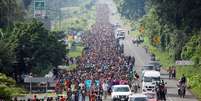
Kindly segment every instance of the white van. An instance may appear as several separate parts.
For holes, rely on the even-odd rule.
[[[160,73],[161,72],[152,70],[150,71],[144,71],[144,75],[142,79],[142,92],[144,93],[148,93],[148,92],[152,93],[156,91],[155,90],[156,82],[160,82]]]

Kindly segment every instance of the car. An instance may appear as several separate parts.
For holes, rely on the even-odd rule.
[[[161,66],[160,61],[150,61],[149,63],[150,65],[154,65],[154,67],[156,71],[160,71],[160,69],[162,65]]]
[[[129,85],[116,85],[112,86],[112,94],[111,92],[112,101],[120,101],[118,100],[123,101],[127,101],[129,97],[129,96],[131,93],[131,91]]]
[[[148,101],[148,97],[146,95],[142,94],[134,94],[130,96],[129,97],[128,101]]]
[[[155,70],[154,67],[155,66],[150,64],[148,65],[144,65],[142,68],[141,72],[142,76],[141,74],[142,78],[143,78],[145,70],[146,71]]]
[[[152,70],[150,71],[146,71],[145,70],[144,75],[142,79],[142,92],[145,93],[155,93],[155,90],[156,82],[160,82],[160,73],[161,72]]]
[[[116,30],[116,35],[115,33],[116,39],[125,39],[126,30],[119,28]]]

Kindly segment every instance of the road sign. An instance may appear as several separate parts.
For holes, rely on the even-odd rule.
[[[44,10],[45,8],[45,2],[43,1],[35,1],[35,10]]]
[[[175,64],[178,65],[193,65],[194,64],[193,61],[187,60],[177,60]]]
[[[34,0],[34,17],[45,17],[46,13],[45,4],[45,0]]]
[[[155,44],[158,44],[156,45],[160,44],[160,36],[154,36],[153,40]]]

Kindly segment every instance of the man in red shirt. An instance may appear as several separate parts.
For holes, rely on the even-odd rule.
[[[35,94],[34,97],[32,101],[37,101],[37,96]]]
[[[65,99],[62,95],[60,101],[65,101]]]

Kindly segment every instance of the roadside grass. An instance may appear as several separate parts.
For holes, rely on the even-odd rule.
[[[144,40],[144,44],[148,49],[150,54],[151,53],[152,53],[156,55],[156,59],[159,60],[160,60],[160,62],[162,65],[164,69],[169,69],[167,68],[174,65],[174,61],[169,53],[170,52],[165,51],[165,52],[160,50],[153,46],[149,44],[149,40],[148,37],[145,37]]]
[[[68,54],[69,57],[77,57],[82,55],[82,52],[84,48],[83,46],[76,46],[76,49],[73,51],[70,50]]]
[[[169,66],[173,66],[174,64],[174,62],[172,58],[169,54],[168,52],[162,52],[156,48],[152,46],[150,46],[150,52],[155,54],[156,56],[156,58],[158,61],[159,59],[164,69],[168,69]]]
[[[201,88],[197,87],[196,87],[191,90],[194,95],[196,95],[197,99],[200,101],[201,101],[201,89],[200,91]]]

